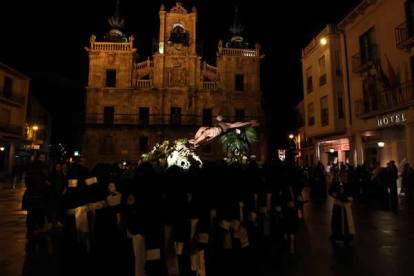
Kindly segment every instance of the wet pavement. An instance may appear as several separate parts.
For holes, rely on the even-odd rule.
[[[262,259],[255,275],[382,275],[386,276],[414,275],[414,211],[414,207],[405,203],[401,197],[398,212],[383,211],[377,204],[361,204],[356,201],[353,207],[357,232],[350,248],[345,247],[340,243],[334,246],[329,242],[332,200],[328,198],[328,200],[311,200],[305,204],[304,213],[304,219],[301,221],[297,237],[296,251],[294,255],[267,254]],[[48,237],[50,256],[26,256],[25,249],[25,222],[26,212],[21,210],[21,200],[24,190],[21,183],[17,188],[13,189],[9,183],[2,181],[0,185],[0,276],[29,275],[61,275],[62,268],[59,262],[60,257],[57,253],[62,235],[57,231],[53,237]]]

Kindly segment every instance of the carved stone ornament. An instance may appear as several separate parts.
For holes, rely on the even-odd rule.
[[[90,38],[90,42],[93,43],[96,41],[96,36],[92,34]]]
[[[166,48],[167,55],[168,54],[184,54],[188,53],[189,49],[189,47],[178,44],[170,43]]]
[[[171,86],[185,86],[187,83],[187,71],[185,68],[177,67],[171,67],[173,68],[169,68],[168,79],[168,85]]]
[[[182,4],[181,2],[177,2],[176,4],[177,5],[173,7],[170,11],[170,13],[174,13],[187,14],[187,10],[183,7],[182,8]]]
[[[116,61],[116,54],[114,53],[107,53],[107,63],[110,65],[114,65],[115,61]]]

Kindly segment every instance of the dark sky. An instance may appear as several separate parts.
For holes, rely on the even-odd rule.
[[[108,19],[115,10],[116,0],[72,0],[44,1],[3,1],[2,6],[3,14],[0,18],[0,23],[2,27],[0,49],[0,61],[33,78],[32,88],[39,98],[50,110],[54,116],[55,128],[54,142],[70,143],[67,124],[71,124],[70,115],[72,111],[81,111],[85,91],[81,89],[86,85],[88,72],[88,56],[84,49],[89,43],[90,35],[95,34],[99,39],[109,31]],[[303,98],[302,93],[300,58],[301,51],[315,35],[321,31],[327,23],[337,23],[362,0],[354,0],[272,1],[277,8],[270,8],[269,0],[256,0],[254,1],[238,1],[240,17],[245,28],[244,37],[252,46],[259,41],[265,56],[262,74],[266,108],[273,119],[272,126],[276,141],[282,141],[285,135],[282,131],[289,131],[293,124],[293,107]],[[187,0],[182,3],[190,12],[193,5],[198,8],[198,38],[203,39],[204,45],[204,57],[209,61],[214,61],[219,39],[227,40],[231,37],[228,29],[233,20],[234,0]],[[168,11],[175,1],[165,0],[149,0],[145,1],[129,0],[121,0],[121,14],[125,21],[124,33],[135,36],[135,46],[143,60],[151,53],[152,39],[158,37],[159,20],[158,11],[162,2]]]

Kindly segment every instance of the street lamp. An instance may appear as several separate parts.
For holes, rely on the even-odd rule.
[[[381,165],[381,151],[383,147],[384,149],[385,143],[383,141],[379,141],[377,144],[379,148],[379,153],[378,153],[379,155],[378,160],[380,163]]]
[[[334,153],[336,151],[334,149],[330,149],[330,153]]]
[[[4,145],[3,147],[2,145],[0,148],[0,151],[4,151],[5,149]]]
[[[322,45],[326,45],[327,44],[327,40],[324,36],[320,41],[320,42]]]
[[[292,140],[294,143],[294,153],[293,151],[294,161],[296,165],[297,163],[297,142],[294,134],[290,133],[292,134],[288,134],[290,135],[288,136],[290,140]]]
[[[33,141],[37,140],[36,139],[36,136],[35,136],[37,129],[38,131],[38,127],[39,126],[35,125],[32,127],[33,131]]]

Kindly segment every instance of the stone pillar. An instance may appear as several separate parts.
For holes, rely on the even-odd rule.
[[[8,160],[6,160],[6,171],[7,173],[11,173],[14,165],[15,147],[16,147],[14,143],[11,143],[8,150]]]
[[[414,136],[414,127],[410,124],[406,124],[405,127],[405,135],[406,155],[406,161],[410,164],[411,168],[414,164],[414,140],[413,142]]]
[[[352,162],[355,167],[358,165],[362,165],[364,162],[364,151],[363,146],[362,137],[360,133],[356,133],[353,138],[350,147],[352,160],[349,161]]]

